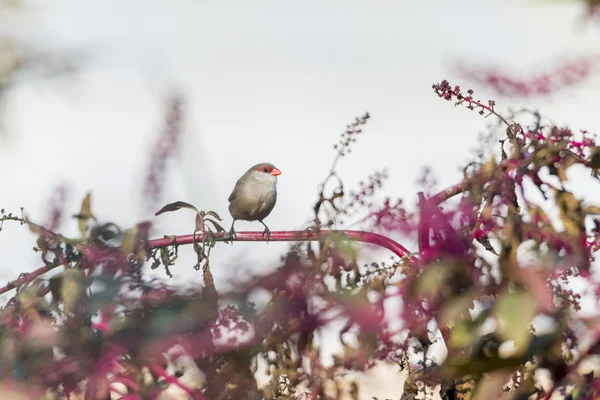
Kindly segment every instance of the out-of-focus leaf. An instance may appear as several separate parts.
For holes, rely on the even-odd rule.
[[[493,155],[490,160],[486,163],[482,165],[480,171],[483,176],[488,177],[486,176],[491,176],[496,172],[497,168],[497,164]]]
[[[41,317],[37,310],[45,309],[46,304],[44,303],[43,299],[39,297],[37,292],[39,288],[35,285],[31,285],[20,291],[18,297],[19,302],[23,310],[24,315],[30,320],[36,322],[36,323],[41,321]]]
[[[534,297],[529,293],[520,289],[513,293],[506,291],[499,296],[495,306],[495,312],[501,325],[498,334],[503,340],[508,341],[512,340],[516,346],[515,355],[521,355],[526,352],[532,336],[529,331],[529,325],[538,312],[538,306]]]
[[[531,340],[526,352],[517,356],[513,352],[513,356],[506,358],[493,357],[486,360],[475,360],[470,358],[466,359],[458,357],[448,358],[443,364],[441,374],[449,378],[453,378],[470,374],[479,374],[502,369],[514,368],[526,362],[533,356],[543,353],[547,355],[548,350],[556,349],[557,356],[550,358],[558,360],[562,358],[561,352],[560,335],[560,330],[548,334],[537,336],[531,336]]]
[[[443,306],[439,314],[440,315],[439,320],[440,325],[448,325],[458,320],[460,316],[469,312],[469,309],[473,307],[473,295],[471,292],[467,292],[454,297],[450,301]]]
[[[432,297],[439,292],[440,286],[445,284],[445,282],[450,274],[450,269],[447,265],[439,263],[428,268],[417,280],[414,287],[414,294],[419,297]]]
[[[61,298],[63,302],[65,314],[69,314],[74,310],[81,299],[85,289],[85,279],[83,271],[77,268],[69,268],[63,273],[61,289]]]
[[[465,321],[455,321],[456,325],[452,328],[450,338],[448,345],[448,349],[457,348],[463,348],[468,347],[474,344],[481,336],[477,329],[469,323]]]
[[[86,237],[87,227],[88,221],[91,219],[96,220],[95,216],[91,213],[91,193],[87,193],[82,203],[81,208],[79,213],[73,216],[78,219],[78,226],[80,231],[81,237]]]
[[[561,158],[560,162],[558,163],[557,172],[556,174],[561,182],[563,182],[567,181],[567,177],[566,173],[568,168],[578,162],[577,158],[570,154],[566,154],[565,156]]]
[[[53,276],[49,280],[48,285],[50,289],[53,300],[54,301],[61,301],[62,299],[62,278],[63,280],[62,274],[61,274]]]
[[[503,386],[507,384],[513,371],[505,370],[500,370],[489,373],[482,377],[482,378],[476,386],[473,398],[475,400],[492,400],[504,398],[502,391]]]
[[[163,213],[168,212],[174,211],[178,210],[182,208],[186,208],[191,209],[197,212],[199,212],[197,208],[194,206],[186,202],[180,201],[175,201],[177,202],[170,203],[166,205],[154,214],[157,216]]]
[[[135,226],[124,231],[121,236],[121,254],[127,256],[134,253],[137,259],[140,263],[147,259],[147,256],[150,250],[147,245],[147,240],[151,224],[147,221],[139,223]]]
[[[26,383],[11,379],[4,378],[0,383],[0,392],[3,398],[13,400],[25,400],[42,399],[48,393],[43,388],[31,382]]]
[[[26,218],[25,219],[28,227],[32,233],[39,234],[42,232],[42,228],[38,225],[28,220],[30,219]]]
[[[511,275],[511,270],[517,265],[517,252],[521,242],[521,225],[519,220],[511,213],[509,213],[503,230],[502,246],[498,261],[503,274]]]
[[[594,146],[590,151],[590,157],[588,161],[588,164],[591,168],[596,169],[600,169],[600,147],[598,146]]]
[[[473,390],[475,382],[471,376],[466,376],[456,381],[456,400],[470,400],[472,397]]]
[[[113,223],[110,222],[93,227],[90,233],[90,237],[95,239],[98,238],[104,241],[107,241],[118,237],[121,235],[121,231],[119,227]]]
[[[559,208],[561,220],[568,235],[573,238],[578,238],[585,228],[585,218],[582,207],[582,200],[577,200],[572,193],[564,190],[556,190],[555,193],[556,203]]]
[[[42,235],[41,235],[37,238],[36,242],[36,246],[42,253],[41,258],[44,263],[48,266],[52,263],[46,259],[46,257],[49,251],[48,244],[48,243]]]
[[[138,230],[137,226],[124,230],[122,237],[121,252],[126,255],[130,254],[134,251],[136,243],[135,244],[135,239],[137,235]]]
[[[553,298],[551,289],[546,284],[549,275],[542,270],[531,268],[520,268],[515,275],[516,280],[524,285],[527,289],[528,294],[533,298],[539,311],[551,313],[554,309]]]
[[[529,204],[528,205],[528,209],[531,216],[532,220],[536,220],[540,222],[545,226],[552,226],[552,222],[547,215],[540,207],[532,203],[531,203]]]
[[[18,298],[20,306],[25,309],[34,307],[39,303],[39,299],[36,293],[37,292],[37,288],[33,286],[29,286],[19,291]]]
[[[489,239],[488,235],[479,236],[476,240],[488,251],[497,256],[498,256],[498,254],[493,247]]]
[[[585,214],[588,215],[600,215],[600,207],[596,206],[588,206],[586,207],[585,208]]]

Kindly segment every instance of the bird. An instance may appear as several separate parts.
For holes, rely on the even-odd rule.
[[[270,230],[264,222],[264,220],[271,212],[276,204],[277,196],[277,178],[282,172],[271,163],[263,162],[250,167],[237,181],[228,199],[229,203],[229,211],[233,219],[229,234],[230,238],[234,238],[235,234],[234,225],[237,220],[254,221],[259,221],[265,228],[262,236],[267,236],[267,243],[270,238]]]

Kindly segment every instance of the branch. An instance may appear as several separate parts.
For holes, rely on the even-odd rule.
[[[3,287],[0,288],[0,294],[2,294],[28,283],[32,281],[36,278],[55,268],[64,265],[62,264],[55,265],[49,266],[44,266],[39,268],[32,272],[28,273],[21,274],[19,278],[13,281],[9,282]]]
[[[399,257],[404,257],[411,254],[405,247],[393,240],[387,237],[376,233],[352,230],[323,230],[319,232],[301,231],[278,231],[272,232],[268,241],[316,241],[328,235],[338,235],[347,240],[373,244],[385,248],[389,250]],[[45,266],[29,273],[22,274],[22,276],[0,288],[0,295],[28,283],[49,271],[62,265],[62,263],[57,265]],[[194,241],[194,235],[181,235],[170,238],[165,238],[150,240],[148,243],[150,249],[165,247],[176,244],[179,245],[192,244]],[[263,236],[263,232],[236,232],[236,236],[233,241],[267,241],[267,237]],[[214,234],[215,241],[232,241],[227,233],[222,232]],[[204,234],[195,234],[196,241],[202,241],[204,238]]]
[[[347,240],[373,244],[385,248],[389,250],[399,257],[403,257],[411,253],[405,247],[393,240],[385,236],[376,233],[352,230],[322,230],[318,232],[304,231],[277,231],[271,232],[269,241],[316,241],[328,235],[338,235]],[[183,235],[172,238],[167,238],[157,239],[149,241],[149,246],[151,249],[160,247],[164,247],[176,244],[181,245],[193,243],[194,235]],[[268,241],[263,232],[247,232],[236,232],[234,241]],[[224,232],[214,234],[216,241],[231,241],[229,234]],[[202,241],[204,238],[204,234],[196,234],[196,241]]]

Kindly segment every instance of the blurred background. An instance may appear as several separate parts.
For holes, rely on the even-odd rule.
[[[270,161],[280,169],[278,205],[266,221],[271,230],[303,229],[311,217],[318,184],[327,174],[335,153],[332,147],[347,124],[367,110],[372,116],[350,155],[341,161],[339,170],[348,188],[373,172],[387,168],[389,177],[380,196],[402,197],[410,205],[414,204],[424,167],[431,167],[439,189],[460,181],[464,165],[474,157],[479,135],[490,121],[438,98],[430,86],[445,79],[464,88],[472,87],[480,100],[496,99],[496,110],[536,108],[559,124],[595,132],[600,124],[597,96],[600,81],[593,73],[581,82],[550,94],[509,98],[475,82],[455,67],[499,68],[523,79],[555,69],[561,63],[598,54],[600,26],[587,18],[585,4],[577,1],[474,0],[388,1],[263,1],[101,0],[0,0],[0,207],[17,214],[21,206],[35,222],[49,221],[52,205],[58,202],[64,210],[59,231],[76,236],[77,228],[70,215],[76,213],[86,192],[92,192],[92,208],[98,219],[127,227],[146,219],[153,223],[153,236],[192,233],[194,213],[184,210],[155,217],[153,213],[165,204],[179,199],[219,213],[227,230],[231,223],[226,201],[238,177],[256,162]],[[212,270],[218,288],[245,269],[256,272],[274,267],[288,243],[239,243],[214,248]],[[36,239],[25,227],[6,223],[0,237],[0,281],[5,282],[40,265],[39,255],[31,251]],[[200,283],[192,249],[183,250],[172,282]],[[576,178],[575,192],[598,199],[600,188],[585,176]],[[262,230],[261,224],[238,222],[237,230]],[[149,175],[159,184],[148,191]],[[414,250],[417,244],[409,239],[402,244]],[[168,280],[161,270],[156,275]]]

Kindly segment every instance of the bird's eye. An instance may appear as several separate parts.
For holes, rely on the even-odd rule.
[[[268,171],[270,170],[266,167],[262,169],[264,170],[263,171],[266,173],[270,172]]]

